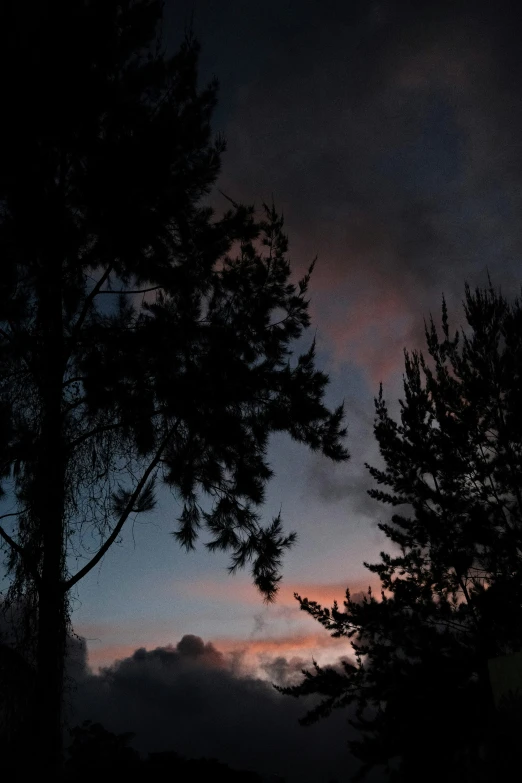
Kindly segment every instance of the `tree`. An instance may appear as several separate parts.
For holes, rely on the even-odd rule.
[[[490,285],[486,290],[465,291],[466,326],[450,336],[447,309],[443,302],[441,337],[432,319],[426,327],[427,357],[417,352],[405,354],[404,399],[400,401],[400,423],[390,415],[381,388],[376,403],[375,433],[384,465],[368,468],[376,484],[368,494],[398,511],[379,526],[393,546],[378,563],[365,566],[381,580],[382,594],[379,600],[369,590],[363,601],[353,600],[348,589],[342,611],[335,603],[331,610],[296,595],[302,608],[335,636],[350,637],[355,657],[338,668],[314,668],[297,687],[282,690],[294,696],[313,693],[323,696],[317,707],[305,717],[304,724],[325,716],[334,708],[352,705],[353,723],[363,735],[350,746],[363,765],[361,777],[374,765],[387,765],[393,780],[499,780],[509,764],[522,762],[508,725],[514,725],[512,709],[508,720],[494,708],[488,673],[488,660],[522,650],[522,500],[520,482],[522,467],[522,305],[518,300],[511,304]],[[522,712],[518,707],[517,724],[520,728]]]
[[[271,473],[266,454],[269,433],[281,431],[336,460],[345,459],[342,406],[331,413],[323,402],[327,376],[315,369],[314,346],[292,362],[292,346],[309,324],[307,290],[311,270],[296,284],[291,282],[283,222],[272,206],[260,221],[252,208],[234,204],[220,220],[202,202],[218,176],[224,141],[211,138],[210,119],[216,100],[216,83],[199,90],[197,82],[198,45],[189,33],[177,55],[167,57],[156,31],[163,15],[160,0],[75,0],[53,3],[3,3],[1,65],[4,108],[0,150],[0,250],[4,269],[0,285],[0,464],[5,506],[0,532],[12,581],[8,598],[26,609],[24,654],[36,672],[35,714],[39,764],[57,765],[60,753],[63,656],[69,618],[68,593],[112,547],[128,518],[153,508],[157,481],[168,486],[183,505],[176,537],[189,550],[203,526],[210,532],[209,549],[231,552],[231,570],[250,564],[255,583],[268,600],[276,593],[282,554],[295,538],[283,532],[280,518],[263,527],[259,511]],[[83,547],[86,535],[99,541],[94,556]]]

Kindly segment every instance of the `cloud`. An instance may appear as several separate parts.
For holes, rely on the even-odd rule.
[[[270,658],[277,657],[293,657],[300,656],[303,660],[307,660],[307,665],[311,665],[312,659],[321,662],[331,661],[339,655],[349,651],[350,646],[346,639],[334,639],[327,633],[320,631],[316,633],[280,635],[255,639],[243,640],[231,638],[220,638],[216,641],[221,649],[240,657],[243,667],[250,671],[264,670],[266,661]]]
[[[423,346],[423,318],[439,308],[442,291],[451,305],[460,303],[464,280],[483,284],[488,265],[496,282],[510,290],[518,283],[522,233],[519,216],[522,205],[522,170],[519,140],[522,124],[519,95],[522,60],[516,35],[515,6],[500,2],[416,4],[390,0],[383,3],[329,3],[327,13],[315,3],[287,3],[283,11],[273,1],[266,4],[251,45],[260,53],[259,65],[227,105],[225,130],[229,144],[221,186],[239,199],[262,201],[272,196],[286,214],[293,267],[301,271],[317,253],[319,258],[311,289],[314,323],[338,363],[351,362],[362,368],[372,386],[402,371],[402,348]],[[293,9],[299,22],[288,26],[286,16]],[[270,33],[269,56],[260,52]],[[236,25],[247,24],[241,13]]]
[[[310,667],[310,662],[306,659],[295,656],[288,658],[284,656],[276,656],[278,657],[268,659],[262,664],[262,668],[269,680],[275,684],[282,686],[286,686],[295,685],[302,681],[303,677],[302,672]]]
[[[183,587],[183,601],[204,600],[210,612],[224,617],[235,616],[239,621],[238,630],[234,633],[234,625],[227,623],[226,631],[220,633],[218,624],[214,624],[213,639],[221,651],[235,658],[240,669],[264,677],[263,664],[267,659],[282,655],[288,658],[297,656],[311,662],[313,657],[323,664],[349,652],[349,645],[345,639],[335,639],[321,629],[311,617],[300,609],[294,593],[329,607],[336,601],[342,606],[347,586],[353,592],[365,592],[370,584],[375,592],[379,593],[379,583],[370,572],[362,578],[345,577],[334,582],[292,581],[283,579],[276,603],[263,606],[258,592],[251,583],[247,575],[212,579],[203,579],[185,583]],[[145,617],[125,621],[78,625],[77,632],[88,640],[88,664],[94,671],[110,665],[116,660],[131,657],[137,648],[164,647],[173,634],[177,623],[159,618],[155,621]],[[177,633],[182,634],[187,625]]]
[[[196,636],[186,634],[177,645],[147,650],[142,648],[95,675],[88,673],[85,659],[83,673],[69,697],[72,720],[90,719],[101,722],[107,729],[118,733],[128,731],[135,732],[134,745],[141,751],[174,750],[188,757],[214,757],[237,768],[249,768],[264,774],[279,773],[290,783],[321,783],[335,777],[343,779],[358,766],[348,754],[346,743],[350,730],[346,722],[348,715],[339,713],[328,720],[307,728],[299,726],[297,720],[312,705],[278,694],[267,680],[240,672],[234,657]],[[265,675],[278,682],[293,682],[304,659],[279,655],[264,664]]]
[[[312,494],[320,499],[323,503],[336,504],[345,500],[346,511],[353,516],[375,520],[382,511],[382,505],[368,496],[368,490],[371,485],[368,473],[360,463],[337,466],[318,455],[313,458],[310,462],[308,471],[309,481],[308,486]]]
[[[308,597],[324,605],[329,605],[335,600],[342,602],[348,586],[354,590],[366,589],[369,584],[379,584],[369,572],[366,580],[341,579],[334,582],[302,582],[282,580],[276,602],[266,607],[262,613],[257,612],[255,616],[255,626],[259,631],[260,617],[265,624],[262,628],[263,632],[266,627],[266,620],[268,616],[290,616],[303,616],[295,599],[294,594]],[[215,581],[207,579],[203,579],[187,584],[184,589],[187,595],[206,597],[212,596],[213,600],[218,600],[230,603],[242,603],[259,607],[259,593],[249,581],[245,580],[239,582],[230,577],[223,581]]]
[[[241,614],[246,626],[242,634],[235,635],[214,633],[214,641],[221,652],[227,656],[227,662],[233,661],[238,672],[267,679],[266,664],[275,658],[300,659],[310,666],[314,660],[323,665],[351,653],[350,643],[344,638],[334,638],[320,628],[308,614],[300,610],[294,593],[330,608],[335,600],[342,607],[347,586],[352,594],[365,594],[370,584],[375,594],[380,593],[380,584],[372,574],[368,573],[367,578],[348,578],[335,582],[299,582],[283,581],[277,603],[260,608],[259,594],[247,580],[240,581],[229,578],[225,581],[201,580],[186,585],[185,594],[188,598],[211,597],[219,605],[243,604],[244,610]],[[137,620],[124,625],[108,623],[104,626],[80,626],[77,631],[90,637],[87,662],[93,671],[112,665],[115,660],[131,658],[136,648],[146,645],[147,649],[165,647],[165,640],[172,636],[172,631],[162,622],[155,628],[150,622],[144,633]],[[112,643],[111,639],[126,638],[125,642]],[[252,625],[248,633],[248,620]]]

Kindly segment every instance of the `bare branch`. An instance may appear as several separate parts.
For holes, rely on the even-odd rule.
[[[3,519],[14,516],[18,516],[20,513],[24,513],[22,512],[9,512],[11,513],[6,513],[0,516],[0,520]]]
[[[24,556],[24,552],[22,547],[0,526],[0,537],[3,538],[6,543],[18,554],[22,557]],[[4,515],[7,516],[13,516],[16,514]]]
[[[124,426],[124,422],[119,421],[119,422],[99,426],[87,432],[73,440],[69,445],[69,448],[72,449],[76,447],[87,440],[101,433],[117,429]]]
[[[63,382],[62,387],[65,388],[68,386],[74,384],[72,383],[82,382],[85,380],[85,376],[75,376],[71,378],[70,378]]]
[[[34,563],[31,562],[26,553],[23,547],[19,544],[0,526],[0,536],[9,546],[14,552],[16,552],[26,565],[37,586],[40,584],[40,577]],[[1,519],[18,515],[23,512],[13,512],[11,513],[3,514],[0,518]]]
[[[118,295],[122,294],[126,295],[135,294],[140,294],[154,291],[158,290],[163,289],[163,286],[159,285],[144,289],[134,290],[125,290],[121,289],[112,291],[113,290],[103,290],[98,292],[99,295],[103,294]]]
[[[81,312],[72,330],[70,341],[70,349],[74,346],[76,340],[91,306],[95,298],[100,292],[101,288],[110,276],[112,269],[110,265],[105,271],[86,298]]]
[[[65,416],[76,408],[83,404],[87,401],[87,397],[82,397],[64,408],[63,408],[62,412]]]
[[[128,425],[128,422],[119,421],[114,423],[99,426],[79,436],[69,444],[69,448],[72,449],[89,439],[101,433],[117,429]],[[153,411],[150,415],[151,418],[158,415],[168,412],[168,408],[166,407]],[[80,400],[78,404],[85,401],[87,398]],[[70,408],[76,407],[76,403]]]
[[[10,344],[20,351],[20,357],[27,367],[29,372],[34,374],[34,369],[31,358],[27,354],[27,352],[20,349],[19,341],[18,341],[14,326],[10,320],[9,322],[9,326],[11,330],[11,334],[3,329],[0,329],[0,335],[4,337]]]
[[[218,192],[226,199],[237,209],[239,206],[237,202],[236,202],[230,197],[222,191],[222,190],[218,188]]]
[[[84,567],[62,585],[65,593],[79,581],[97,565],[117,538],[120,533],[138,498],[151,474],[159,464],[161,456],[164,450],[173,434],[177,425],[177,421],[168,431],[153,459],[143,474],[118,521],[109,537],[105,541],[98,551]]]

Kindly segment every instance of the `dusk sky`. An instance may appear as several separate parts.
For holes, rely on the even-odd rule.
[[[519,293],[522,223],[520,58],[517,22],[507,3],[298,0],[167,2],[165,43],[174,52],[190,19],[201,46],[201,84],[216,76],[221,84],[213,128],[226,136],[228,146],[218,187],[235,201],[260,205],[272,201],[283,214],[296,278],[319,256],[310,287],[312,324],[302,346],[317,338],[319,367],[330,374],[328,401],[333,406],[345,399],[351,461],[338,466],[283,437],[271,440],[271,463],[275,472],[264,511],[267,522],[280,511],[286,530],[297,530],[298,542],[285,558],[282,584],[276,603],[266,607],[246,571],[230,577],[227,556],[208,554],[201,541],[196,553],[185,554],[171,535],[180,509],[167,493],[160,496],[157,509],[126,529],[122,541],[79,586],[73,601],[73,628],[87,640],[88,662],[93,671],[125,658],[114,676],[144,676],[155,660],[152,650],[172,645],[169,687],[178,697],[176,671],[195,659],[200,683],[207,683],[208,718],[213,700],[235,690],[246,715],[276,697],[259,679],[283,681],[313,661],[334,662],[351,651],[347,640],[334,640],[297,607],[294,591],[328,605],[342,599],[347,585],[354,592],[365,590],[372,580],[362,561],[374,562],[386,542],[376,525],[390,513],[365,495],[371,484],[363,463],[377,463],[378,455],[372,434],[373,400],[381,380],[390,403],[400,396],[404,348],[423,348],[423,318],[439,315],[442,293],[447,297],[452,325],[461,326],[464,283],[483,286],[488,276],[508,297]],[[297,716],[305,711],[301,704],[288,700],[289,743],[298,742]],[[227,209],[227,202],[217,190],[210,198],[218,213]],[[235,749],[222,754],[223,760],[248,766]],[[190,640],[176,652],[175,647],[187,634],[202,638],[205,648]],[[344,717],[334,717],[335,737],[342,737]],[[313,736],[333,742],[326,726]],[[252,687],[261,693],[257,702],[251,698]],[[339,738],[337,765],[344,754]],[[180,749],[190,753],[190,737]],[[141,721],[150,720],[144,706]],[[202,748],[208,756],[219,750]]]

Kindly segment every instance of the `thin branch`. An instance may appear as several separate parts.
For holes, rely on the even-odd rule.
[[[119,421],[119,422],[99,426],[87,432],[73,440],[69,445],[69,449],[73,449],[90,438],[102,433],[105,432],[117,429],[121,427],[125,426],[124,422]]]
[[[218,187],[218,192],[233,205],[236,209],[240,207],[239,206],[237,202],[236,202],[230,197],[226,194],[220,189]]]
[[[83,404],[85,404],[88,398],[86,397],[82,397],[64,408],[63,409],[61,414],[66,415],[71,412],[76,408]]]
[[[11,335],[3,329],[0,329],[0,335],[4,337],[9,343],[19,350],[21,359],[26,365],[29,372],[34,374],[34,369],[32,366],[32,362],[25,353],[20,347],[17,343],[17,338],[13,324],[9,320],[9,324],[11,331]]]
[[[68,379],[63,382],[62,387],[65,388],[68,386],[78,382],[83,381],[85,380],[85,376],[75,376],[73,377]]]
[[[102,290],[98,292],[99,295],[103,294],[118,295],[122,294],[126,295],[135,294],[140,294],[154,291],[158,290],[163,289],[164,286],[158,285],[149,288],[136,290],[123,290],[123,289],[111,291],[112,290]]]
[[[95,297],[100,293],[100,289],[109,277],[112,271],[112,267],[110,265],[105,271],[85,300],[82,310],[72,330],[70,341],[70,347],[72,348],[81,329]]]
[[[117,429],[128,425],[128,422],[119,421],[114,423],[99,426],[79,436],[69,444],[69,448],[72,449],[89,439],[101,433]],[[161,408],[154,411],[150,414],[150,418],[169,412],[166,406],[165,408]],[[84,398],[79,402],[85,402]]]
[[[29,560],[23,547],[18,544],[0,525],[0,536],[11,548],[15,552],[19,555],[26,565],[37,586],[40,584],[40,576],[34,564]],[[0,520],[8,517],[17,516],[23,512],[12,512],[0,516]]]
[[[22,511],[18,512],[12,512],[6,513],[0,516],[0,520],[10,517],[17,516],[22,513],[24,512]]]
[[[15,541],[11,537],[0,525],[0,537],[2,537],[14,551],[22,557],[24,556],[24,552],[22,547]],[[3,516],[14,516],[18,514],[9,514]]]
[[[117,538],[141,493],[149,477],[158,465],[163,452],[173,434],[177,425],[177,421],[168,431],[153,459],[143,474],[118,521],[109,537],[105,541],[98,551],[89,562],[72,577],[64,583],[63,588],[65,593],[79,581],[97,565]]]

